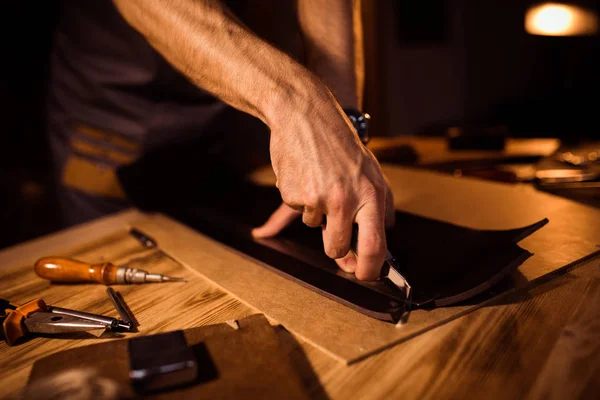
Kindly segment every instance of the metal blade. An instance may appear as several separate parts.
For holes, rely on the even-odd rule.
[[[107,293],[112,303],[124,322],[135,328],[136,323],[130,313],[130,309],[129,308],[120,294],[120,293],[116,292],[112,287],[107,288]]]
[[[87,331],[101,329],[106,329],[108,326],[104,323],[82,319],[68,315],[63,315],[44,312],[37,312],[25,319],[25,325],[28,331],[32,333],[43,333],[50,334]]]
[[[406,294],[407,299],[411,299],[411,286],[403,275],[399,272],[396,260],[391,253],[387,249],[386,258],[381,273],[381,278],[390,280],[394,285]]]
[[[164,282],[187,282],[185,278],[175,277],[163,276],[162,278]]]
[[[77,318],[93,322],[100,323],[112,330],[122,330],[131,331],[133,328],[133,326],[125,322],[115,318],[74,310],[52,306],[47,309],[53,314],[66,315],[71,316]]]

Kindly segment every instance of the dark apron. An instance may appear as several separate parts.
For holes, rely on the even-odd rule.
[[[240,164],[252,147],[268,152],[268,130],[257,120],[230,108],[211,95],[195,86],[173,68],[123,19],[110,0],[64,0],[54,38],[47,110],[48,131],[53,158],[57,192],[63,221],[68,226],[121,210],[132,205],[117,176],[118,169],[137,160],[143,155],[173,144],[193,139],[198,149],[198,158],[205,154],[219,155],[215,159]],[[243,21],[256,31],[264,30],[267,35],[286,40],[282,47],[293,54],[297,48],[297,26],[276,18],[276,26],[264,20],[277,11],[291,17],[291,3],[265,0],[251,3],[230,0],[229,5]],[[286,7],[271,4],[287,3]],[[288,34],[281,34],[281,30],[287,30]]]

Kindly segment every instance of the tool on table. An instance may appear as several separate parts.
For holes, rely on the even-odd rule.
[[[156,241],[149,236],[132,227],[129,233],[141,243],[145,248],[156,249],[156,253],[133,259],[122,265],[116,265],[109,262],[98,264],[92,264],[73,259],[61,257],[45,257],[40,259],[35,263],[34,270],[39,277],[55,282],[69,283],[80,282],[95,282],[108,285],[113,284],[129,284],[171,282],[186,282],[185,278],[171,277],[155,273],[151,273],[145,270],[131,267],[133,264],[148,261],[157,255],[167,257],[181,265],[179,262],[159,248]]]
[[[399,271],[399,265],[395,257],[387,249],[386,256],[382,269],[381,268],[380,279],[388,281],[405,294],[407,302],[407,307],[410,307],[411,297],[411,286],[406,279]]]
[[[105,284],[131,284],[161,282],[185,282],[185,279],[165,276],[161,274],[151,273],[144,270],[128,267],[127,264],[119,266],[109,262],[98,264],[91,264],[69,258],[55,257],[46,257],[38,260],[35,264],[34,269],[36,274],[40,277],[55,282],[95,282]]]
[[[404,301],[406,307],[406,311],[410,310],[411,300],[411,286],[403,275],[399,271],[399,266],[396,259],[389,250],[386,250],[386,255],[381,270],[379,280],[383,282],[392,289],[395,298]],[[358,224],[354,223],[351,240],[351,249],[358,257]],[[326,222],[326,218],[324,215],[323,221],[324,225]]]
[[[107,317],[100,315],[89,313],[73,310],[57,307],[49,307],[50,312],[57,314],[70,316],[100,323],[111,329],[117,329],[132,330],[132,324],[111,317]]]
[[[109,287],[106,291],[109,297],[115,308],[119,314],[122,320],[129,324],[133,327],[137,325],[134,319],[131,315],[131,313],[121,296],[120,293],[116,292],[113,288]]]
[[[10,347],[19,339],[33,333],[57,334],[88,331],[102,329],[119,332],[132,330],[132,325],[128,323],[114,318],[57,307],[49,306],[41,299],[36,299],[21,305],[16,304],[4,299],[0,299],[0,321],[1,325],[0,334]]]
[[[157,243],[153,238],[146,234],[135,228],[130,228],[129,233],[141,243],[145,247],[149,249],[155,249],[162,255],[170,259],[176,263],[180,265],[182,264],[160,248]]]

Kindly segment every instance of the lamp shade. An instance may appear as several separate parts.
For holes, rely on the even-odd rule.
[[[547,2],[549,3],[541,3],[531,7],[527,11],[525,17],[525,28],[527,32],[534,35],[553,36],[584,36],[597,34],[599,30],[599,19],[597,14],[593,11],[573,4]]]

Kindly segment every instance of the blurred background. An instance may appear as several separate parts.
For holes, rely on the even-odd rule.
[[[372,116],[373,148],[382,161],[425,168],[453,174],[516,184],[523,183],[594,206],[599,204],[598,162],[600,131],[598,124],[600,84],[600,35],[598,31],[599,1],[584,1],[557,3],[491,0],[363,0],[367,67],[366,109]],[[35,3],[11,2],[3,6],[3,22],[0,26],[3,48],[0,66],[0,111],[2,131],[0,135],[0,248],[57,230],[57,224],[49,172],[49,155],[44,126],[44,99],[47,84],[50,47],[59,1]]]

